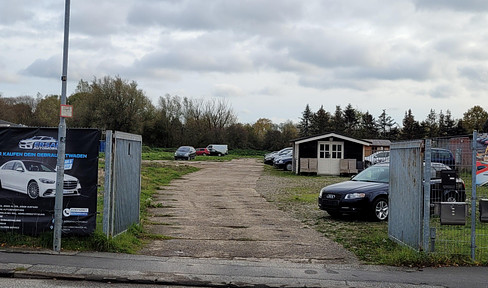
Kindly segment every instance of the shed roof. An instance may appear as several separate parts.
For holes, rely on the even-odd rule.
[[[386,147],[391,145],[391,141],[387,139],[364,139],[364,140],[372,143],[372,146],[382,146]]]
[[[300,144],[308,142],[315,141],[326,138],[332,137],[342,139],[346,141],[348,141],[360,144],[367,146],[371,146],[372,143],[365,140],[356,139],[351,137],[346,136],[334,133],[328,133],[326,134],[318,135],[301,138],[291,140],[291,142],[296,144]]]

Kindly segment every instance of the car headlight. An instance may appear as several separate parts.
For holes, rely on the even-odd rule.
[[[366,194],[364,193],[350,193],[352,194],[347,194],[344,199],[357,199],[366,197]]]
[[[48,179],[44,178],[40,178],[39,181],[46,184],[54,184],[55,182],[55,180]]]
[[[325,187],[321,189],[319,195],[319,197],[322,197],[323,193],[324,193]]]

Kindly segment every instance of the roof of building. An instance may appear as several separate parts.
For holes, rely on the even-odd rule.
[[[299,144],[318,140],[326,138],[331,137],[342,139],[348,141],[353,142],[367,146],[371,146],[372,143],[366,140],[357,139],[335,133],[326,133],[328,134],[324,134],[306,137],[291,140],[292,143]]]
[[[364,139],[364,140],[372,143],[371,146],[378,146],[389,147],[391,145],[391,141],[386,139]]]

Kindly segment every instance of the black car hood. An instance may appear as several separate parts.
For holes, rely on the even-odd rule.
[[[380,191],[384,190],[386,193],[388,192],[389,184],[387,183],[372,182],[356,181],[347,181],[327,186],[323,190],[323,192],[328,193],[342,194],[358,192],[359,193],[366,193],[374,191]]]

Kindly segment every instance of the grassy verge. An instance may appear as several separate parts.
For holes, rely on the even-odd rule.
[[[281,178],[273,183],[285,183],[274,189],[278,192],[263,195],[269,201],[273,202],[281,209],[291,214],[295,217],[321,233],[325,236],[339,243],[352,252],[363,262],[370,264],[401,266],[420,266],[465,265],[483,263],[471,263],[469,257],[457,255],[452,256],[435,254],[419,253],[390,240],[388,236],[388,222],[369,222],[359,216],[345,216],[338,219],[330,217],[325,211],[321,211],[317,205],[317,200],[320,189],[327,185],[347,180],[347,177],[317,176],[302,176],[274,169],[269,166],[265,166],[265,175]]]
[[[128,229],[128,231],[114,238],[107,239],[102,230],[103,192],[103,184],[98,192],[97,212],[98,210],[96,231],[92,235],[80,237],[81,236],[63,236],[61,244],[63,250],[80,251],[97,251],[110,252],[135,253],[142,247],[144,239],[157,238],[164,238],[164,236],[153,235],[147,234],[141,225],[134,225]],[[155,163],[143,163],[141,181],[141,222],[143,222],[147,214],[147,208],[154,205],[151,197],[159,188],[170,183],[171,180],[178,178],[184,175],[198,170],[197,168],[186,165],[178,165]],[[0,246],[4,248],[18,248],[34,250],[43,249],[53,249],[53,232],[47,232],[35,237],[12,232],[5,233],[0,233]],[[99,164],[103,166],[103,161]]]

